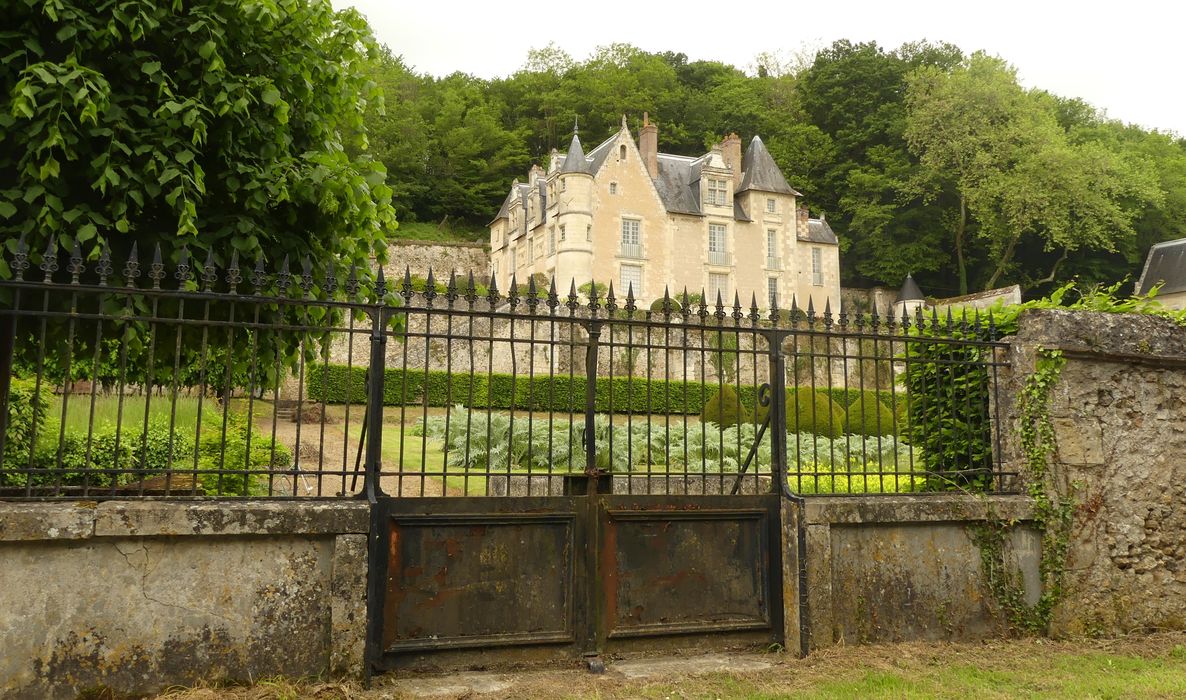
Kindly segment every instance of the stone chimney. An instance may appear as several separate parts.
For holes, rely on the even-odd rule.
[[[723,140],[720,145],[723,159],[732,170],[734,189],[735,191],[740,186],[742,179],[742,161],[741,140],[737,133],[730,132]]]
[[[658,178],[657,156],[658,152],[658,130],[656,125],[650,122],[648,114],[644,111],[643,124],[639,137],[639,148],[643,162],[653,180]]]
[[[809,233],[809,209],[805,206],[801,206],[797,208],[796,223],[796,232],[797,236],[804,239],[808,237]]]

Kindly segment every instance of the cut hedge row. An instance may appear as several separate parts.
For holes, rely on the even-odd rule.
[[[437,370],[409,369],[387,369],[384,375],[384,405],[425,405],[439,408],[459,404],[467,407],[543,411],[583,411],[587,381],[584,376],[555,375],[520,376],[498,373],[449,373]],[[618,377],[597,377],[595,393],[595,410],[599,412],[621,412],[700,415],[706,404],[722,387],[715,382],[707,382]],[[334,404],[366,402],[366,368],[331,364],[308,368],[306,386],[308,400]],[[845,407],[860,398],[863,393],[858,389],[824,389],[819,391]],[[757,388],[751,385],[734,387],[745,406],[756,407]],[[879,391],[881,400],[890,403],[890,392]]]

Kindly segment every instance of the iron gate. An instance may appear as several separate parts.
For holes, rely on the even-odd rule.
[[[783,642],[779,508],[780,495],[673,496],[617,495],[595,492],[546,497],[382,499],[376,507],[377,541],[371,572],[382,574],[374,607],[373,665],[377,668],[432,668],[563,658],[707,644],[769,645]],[[570,482],[579,491],[586,485]]]
[[[157,249],[144,270],[133,244],[121,266],[105,247],[92,267],[78,247],[61,252],[52,236],[40,255],[18,240],[10,260],[11,279],[0,280],[0,497],[20,499],[270,499],[361,498],[372,504],[367,650],[368,668],[462,665],[702,644],[782,644],[806,651],[801,494],[885,494],[956,489],[1015,493],[1019,481],[1001,460],[996,375],[1005,364],[992,316],[855,313],[806,310],[750,307],[666,293],[647,309],[594,283],[566,294],[513,280],[506,292],[454,277],[387,281],[382,271],[328,268],[316,276],[308,258],[293,275],[286,258],[273,274],[260,259],[246,272],[233,253],[222,272],[213,251],[198,265],[184,251],[167,263]]]

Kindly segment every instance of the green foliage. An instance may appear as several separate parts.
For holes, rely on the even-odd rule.
[[[849,434],[872,436],[894,434],[895,426],[895,414],[881,402],[875,393],[864,393],[847,406],[846,413],[846,425],[845,432]]]
[[[287,447],[260,434],[249,425],[245,414],[232,411],[227,414],[225,438],[220,431],[209,430],[203,433],[198,450],[198,473],[197,480],[203,493],[212,496],[268,496],[269,480],[261,473],[271,469],[287,469],[293,459]]]
[[[168,487],[181,494],[190,491],[190,482],[196,482],[198,495],[216,496],[266,495],[268,480],[259,473],[271,466],[285,470],[292,460],[291,453],[283,444],[274,444],[248,425],[246,416],[233,409],[226,414],[226,436],[222,432],[223,412],[208,407],[203,413],[200,439],[196,446],[197,415],[190,406],[172,407],[168,401],[157,402],[145,422],[143,402],[128,400],[119,412],[113,412],[114,403],[106,397],[97,402],[92,426],[89,402],[77,397],[63,424],[56,409],[50,413],[53,419],[38,431],[32,463],[6,460],[0,467],[0,485],[8,488],[41,487],[137,488],[138,482],[158,478],[152,489],[163,489],[166,485],[161,475],[172,472]]]
[[[472,375],[420,369],[386,369],[384,376],[384,405],[424,405],[432,407],[464,406],[468,407],[544,411],[583,412],[587,380],[581,376],[516,376],[498,373]],[[716,382],[672,381],[617,376],[596,378],[595,410],[601,412],[699,415],[719,387]],[[311,401],[361,404],[366,402],[366,368],[334,364],[319,364],[306,369],[306,395]],[[844,415],[841,406],[850,403],[861,395],[860,389],[815,390],[838,405],[839,415]],[[757,387],[750,385],[735,386],[743,406],[756,406]],[[891,392],[877,392],[883,402],[890,403]],[[838,429],[845,423],[842,417],[834,423]],[[758,422],[764,419],[764,413],[759,413]]]
[[[44,386],[39,391],[35,380],[12,377],[10,381],[7,409],[8,413],[6,426],[4,451],[0,458],[0,462],[10,468],[23,468],[29,463],[30,451],[44,427],[46,414],[47,390]]]
[[[51,240],[64,252],[77,243],[84,258],[93,262],[108,245],[115,261],[113,283],[122,282],[122,262],[135,244],[144,264],[159,243],[166,266],[177,264],[184,248],[200,264],[210,254],[216,268],[226,268],[235,253],[244,267],[264,259],[274,272],[285,255],[295,264],[308,255],[316,297],[328,266],[367,270],[372,257],[386,255],[386,233],[395,223],[383,166],[367,154],[366,116],[382,110],[382,97],[366,72],[379,51],[362,16],[352,9],[336,13],[326,0],[239,3],[222,0],[115,2],[17,0],[6,4],[0,37],[0,235],[7,249],[0,257],[0,279],[12,276],[7,263],[19,237],[27,239],[34,267]],[[210,373],[219,374],[230,352],[231,376],[213,376],[215,386],[247,386],[251,345],[263,357],[280,357],[281,369],[295,364],[299,340],[292,333],[252,334],[243,329],[211,341],[222,355],[210,358]],[[130,372],[143,372],[149,362],[145,323],[113,324],[102,337],[127,348]],[[260,324],[317,322],[328,312],[314,307],[300,310],[264,310]],[[200,330],[182,330],[182,367],[196,375]],[[174,366],[172,329],[158,329],[156,371]],[[27,324],[18,329],[18,356],[41,346]],[[128,312],[177,317],[175,302],[153,309],[143,300]],[[257,387],[276,384],[275,361],[258,368]],[[224,321],[231,305],[218,305],[210,319]],[[76,356],[90,357],[80,332],[74,349]],[[124,303],[109,300],[102,311],[119,314]],[[64,311],[70,300],[63,294],[50,300]],[[185,314],[201,313],[192,303]],[[49,339],[51,349],[67,345]]]
[[[789,432],[811,434],[837,438],[844,434],[846,423],[845,411],[836,398],[845,394],[821,390],[814,390],[808,387],[786,389],[786,427]],[[755,412],[755,423],[764,422],[769,411],[768,407],[759,406]],[[855,390],[853,395],[859,396],[860,392]]]
[[[453,407],[446,417],[430,417],[414,430],[443,445],[446,467],[462,470],[509,469],[518,472],[560,472],[584,469],[584,420],[515,416],[500,412],[475,414],[461,407]],[[725,427],[710,423],[691,424],[670,430],[658,429],[642,420],[612,426],[607,416],[598,414],[594,423],[594,441],[598,468],[613,473],[681,471],[712,474],[737,472],[756,441],[756,428],[751,422]],[[850,436],[834,439],[820,435],[788,433],[787,441],[793,469],[804,475],[792,477],[791,487],[804,493],[870,493],[921,490],[923,480],[904,476],[897,479],[871,474],[897,464],[905,472],[910,458],[910,448],[892,439]],[[771,462],[771,438],[768,431],[758,445],[750,470],[769,471]]]
[[[728,427],[744,423],[752,423],[752,412],[743,404],[739,395],[733,387],[725,385],[705,403],[700,415],[702,421],[716,424],[722,427]]]

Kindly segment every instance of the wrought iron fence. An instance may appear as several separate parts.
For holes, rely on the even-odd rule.
[[[295,274],[285,259],[273,275],[262,262],[243,270],[234,254],[221,271],[210,256],[199,266],[185,256],[167,267],[157,251],[144,270],[134,250],[118,271],[108,252],[89,265],[76,250],[31,256],[22,243],[10,261],[13,279],[0,281],[0,498],[503,496],[564,494],[576,477],[601,476],[622,493],[713,494],[783,490],[800,494],[846,494],[1017,489],[1016,478],[1000,462],[996,391],[1001,348],[990,316],[838,314],[793,300],[789,309],[703,303],[703,295],[665,294],[655,311],[638,307],[634,295],[589,285],[589,295],[513,282],[507,290],[467,277],[386,280],[382,270],[339,269],[315,280],[306,261]]]

